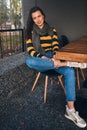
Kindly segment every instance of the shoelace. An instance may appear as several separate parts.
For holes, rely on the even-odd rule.
[[[72,113],[74,114],[74,115],[77,120],[77,122],[81,121],[82,119],[79,115],[78,111],[76,111]]]

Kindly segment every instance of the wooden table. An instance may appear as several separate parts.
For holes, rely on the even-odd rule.
[[[61,60],[73,61],[78,62],[82,62],[87,63],[87,36],[86,36],[79,38],[79,39],[72,42],[71,42],[65,46],[61,48],[57,53],[56,51],[56,59]],[[80,88],[80,81],[78,68],[76,68],[77,82],[79,90]],[[81,68],[81,73],[84,80],[85,80],[85,76]]]
[[[83,62],[87,63],[87,36],[86,36],[79,38],[79,39],[72,42],[71,42],[65,46],[60,49],[56,54],[56,59],[61,60],[66,60],[79,62]]]

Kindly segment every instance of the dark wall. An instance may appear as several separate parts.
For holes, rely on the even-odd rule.
[[[87,0],[65,0],[67,1],[61,0],[32,0],[33,1],[29,0],[27,0],[23,2],[23,9],[24,23],[26,26],[26,22],[29,9],[36,4],[41,7],[44,11],[46,15],[46,21],[51,24],[51,25],[56,27],[59,37],[62,33],[63,34],[67,35],[70,40],[74,40],[79,37],[87,34]]]

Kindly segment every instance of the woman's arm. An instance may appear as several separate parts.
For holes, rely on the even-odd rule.
[[[52,44],[52,47],[54,55],[55,55],[56,51],[60,50],[59,49],[59,47],[58,36],[56,30],[57,29],[53,29]]]
[[[33,44],[31,39],[28,39],[27,41],[26,39],[27,51],[28,52],[30,56],[38,57],[42,57],[42,56],[39,52],[35,51]]]

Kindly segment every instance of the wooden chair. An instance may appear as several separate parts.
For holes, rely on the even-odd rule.
[[[62,81],[62,75],[59,74],[53,70],[50,70],[43,73],[39,72],[38,73],[34,82],[33,87],[32,85],[32,90],[33,92],[39,79],[41,74],[45,74],[45,80],[44,93],[44,103],[46,103],[47,92],[48,82],[48,78],[50,78],[51,82],[52,85],[53,81],[52,77],[54,76],[57,76],[58,78],[58,82],[61,86],[64,91],[65,94],[65,88]]]
[[[79,70],[79,68],[75,68],[76,70],[76,75],[77,81],[78,89],[80,89],[80,74],[79,74],[81,71],[81,75],[83,79],[84,81],[85,79],[85,75],[83,71],[84,70],[80,68]]]

